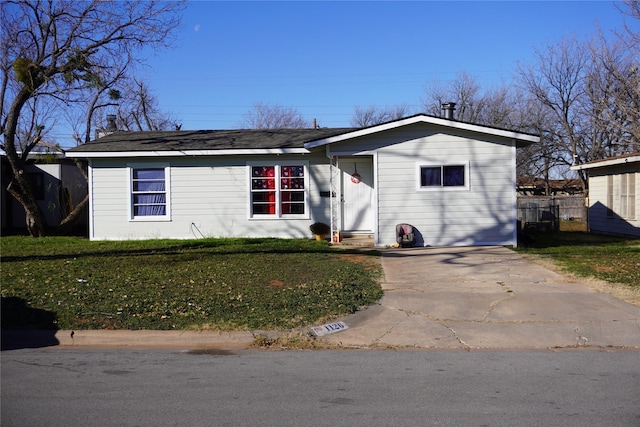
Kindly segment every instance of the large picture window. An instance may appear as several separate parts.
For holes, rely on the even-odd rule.
[[[468,167],[468,163],[463,163],[459,164],[419,165],[418,169],[419,177],[419,189],[428,190],[456,190],[469,188]]]
[[[269,216],[276,218],[286,216],[307,216],[306,202],[307,186],[306,168],[304,164],[281,164],[257,165],[249,165],[250,177],[250,217],[257,217]]]
[[[159,218],[164,219],[168,218],[168,173],[165,167],[131,167],[131,214],[133,219],[155,219]]]

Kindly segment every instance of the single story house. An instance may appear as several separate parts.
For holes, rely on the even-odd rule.
[[[640,153],[636,153],[572,166],[571,170],[585,170],[588,174],[589,191],[588,202],[588,226],[590,231],[600,233],[634,236],[640,237]]]
[[[90,222],[89,237],[95,240],[115,240],[159,238],[246,237],[310,238],[311,223],[324,222],[345,235],[367,234],[373,236],[376,246],[392,245],[396,240],[396,225],[403,222],[413,225],[418,245],[517,245],[516,148],[539,141],[539,136],[419,114],[366,128],[233,130],[144,132],[117,132],[68,151],[67,156],[87,159],[89,163]]]

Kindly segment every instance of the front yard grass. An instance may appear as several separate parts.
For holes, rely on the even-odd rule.
[[[163,240],[116,242],[94,242],[79,238],[53,237],[35,239],[11,236],[2,238],[0,246],[2,251],[1,280],[3,328],[44,328],[52,326],[37,323],[46,316],[22,316],[18,323],[5,312],[22,304],[27,312],[55,314],[55,329],[157,329],[280,330],[304,326],[355,311],[378,300],[382,295],[380,284],[382,271],[378,251],[342,251],[330,248],[327,243],[308,240],[252,239],[211,239],[187,241]]]
[[[625,238],[600,235],[577,231],[561,231],[552,233],[534,233],[529,235],[531,239],[526,246],[516,248],[519,252],[550,260],[563,271],[580,277],[589,278],[593,277],[607,282],[610,286],[621,285],[631,294],[631,298],[637,304],[640,299],[640,239]]]

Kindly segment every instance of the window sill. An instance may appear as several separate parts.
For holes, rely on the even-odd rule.
[[[307,220],[311,218],[307,215],[288,215],[284,216],[266,215],[255,215],[247,219],[251,221],[262,220]]]
[[[130,217],[129,222],[170,222],[171,218],[170,217],[152,216],[148,216],[146,217],[137,217],[131,218]]]
[[[465,186],[461,186],[459,187],[419,187],[416,191],[423,192],[449,192],[454,191],[452,192],[461,191],[470,191],[470,188]]]

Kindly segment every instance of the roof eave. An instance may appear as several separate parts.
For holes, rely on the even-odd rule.
[[[417,123],[424,123],[431,124],[469,131],[495,135],[523,142],[526,145],[540,142],[540,137],[538,136],[494,128],[446,119],[439,118],[425,115],[416,115],[410,117],[365,128],[330,137],[308,142],[304,146],[308,149],[369,135]]]
[[[139,151],[76,151],[67,153],[65,157],[76,158],[117,158],[148,157],[177,157],[200,156],[218,156],[241,155],[271,155],[294,154],[307,154],[311,152],[305,148],[274,148],[272,149],[234,149],[212,150],[161,150]]]
[[[599,168],[603,167],[612,166],[631,163],[635,163],[640,162],[640,155],[636,155],[632,156],[624,157],[619,158],[599,161],[582,164],[579,164],[571,166],[570,169],[575,171]]]

